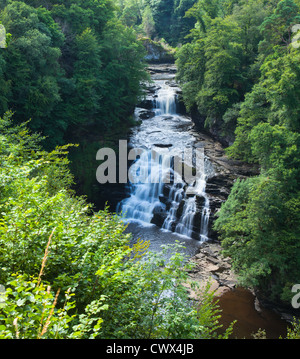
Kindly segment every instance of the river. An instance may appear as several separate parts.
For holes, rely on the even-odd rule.
[[[117,213],[122,213],[123,219],[128,225],[127,231],[133,234],[133,240],[139,239],[150,241],[150,250],[160,252],[162,245],[178,243],[182,244],[181,252],[187,260],[197,254],[203,243],[210,241],[209,232],[211,208],[210,198],[206,192],[207,181],[214,176],[215,169],[205,154],[204,142],[200,140],[204,137],[195,128],[191,118],[179,113],[176,99],[179,89],[174,81],[176,69],[172,66],[158,65],[152,67],[152,77],[153,83],[149,87],[147,97],[143,103],[143,107],[137,107],[135,112],[136,120],[141,123],[132,130],[129,141],[130,146],[138,155],[131,169],[131,177],[135,180],[127,188],[127,197],[120,202],[117,207]],[[241,338],[248,338],[259,329],[267,329],[267,338],[277,338],[286,335],[286,322],[273,312],[263,308],[259,313],[255,308],[255,297],[247,290],[237,288],[221,296],[219,305],[223,312],[221,323],[227,326],[233,319],[238,321],[234,333],[234,337]],[[188,168],[197,167],[198,176],[192,181],[187,181],[174,169],[174,158],[182,158],[182,154],[186,149],[183,166]],[[201,162],[199,168],[195,158]]]

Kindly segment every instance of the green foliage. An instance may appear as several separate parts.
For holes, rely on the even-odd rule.
[[[185,42],[185,37],[194,26],[195,20],[192,18],[185,16],[186,12],[195,4],[196,0],[118,0],[119,9],[118,9],[117,14],[118,18],[127,26],[135,28],[140,35],[150,37],[148,38],[163,39],[173,46],[176,46],[181,43]]]
[[[199,40],[195,43],[191,44],[187,44],[180,49],[177,53],[177,61],[178,70],[177,77],[182,84],[184,102],[187,109],[189,111],[193,108],[198,89],[201,87],[204,81],[205,68],[204,49],[204,41]]]
[[[205,117],[207,127],[211,129],[216,128],[221,132],[228,134],[234,129],[224,116],[232,107],[243,101],[245,94],[250,90],[253,83],[253,77],[256,73],[254,65],[258,51],[258,44],[261,38],[260,27],[267,13],[263,1],[238,1],[234,7],[223,1],[208,1],[200,0],[187,12],[187,16],[196,18],[197,24],[190,34],[191,42],[180,48],[177,55],[178,81],[182,84],[184,100],[188,110],[196,107],[201,116]],[[195,74],[192,64],[200,64],[199,69]],[[236,117],[232,121],[236,123]]]
[[[297,283],[300,277],[299,266],[300,251],[299,242],[300,225],[299,218],[299,72],[299,50],[292,46],[292,26],[299,23],[299,1],[286,0],[269,2],[263,1],[211,1],[199,0],[186,14],[196,19],[196,25],[189,35],[191,42],[186,44],[177,53],[178,78],[183,88],[183,98],[188,111],[198,111],[201,117],[205,119],[208,129],[231,144],[226,153],[231,157],[260,165],[260,176],[236,182],[228,199],[219,212],[215,227],[220,234],[225,253],[232,257],[235,270],[242,285],[257,288],[271,300],[290,303],[292,283]]]
[[[286,300],[288,302],[291,298],[291,283],[297,282],[300,276],[299,267],[300,249],[298,237],[300,227],[299,214],[299,193],[292,196],[285,187],[285,182],[261,175],[260,177],[249,179],[245,181],[237,181],[226,203],[222,206],[218,219],[215,224],[215,228],[220,231],[225,253],[233,258],[234,268],[239,275],[240,283],[245,286],[255,287],[260,289],[274,301]],[[286,285],[289,292],[289,298],[285,298]]]
[[[243,87],[243,80],[240,71],[240,64],[239,60],[241,51],[241,48],[237,41],[239,37],[239,32],[235,23],[231,21],[221,20],[218,18],[211,22],[212,28],[206,38],[204,47],[205,51],[206,65],[206,70],[204,76],[204,81],[201,89],[197,94],[195,99],[200,112],[207,114],[207,122],[210,123],[224,114],[227,108],[240,99],[239,94],[239,89]]]
[[[26,279],[25,275],[12,275],[12,277],[6,286],[5,300],[0,310],[0,339],[63,339],[67,336],[71,323],[75,318],[67,313],[76,306],[69,301],[71,297],[70,293],[66,293],[64,305],[60,308],[55,308],[59,294],[59,290],[55,296],[50,287],[42,284],[38,285],[38,281],[33,278]]]
[[[288,328],[288,331],[287,338],[285,338],[291,340],[300,339],[300,327],[299,322],[295,317],[294,320],[292,328]]]
[[[0,20],[11,35],[9,46],[0,55],[1,92],[0,99],[0,115],[9,110],[14,110],[16,121],[21,122],[25,119],[31,119],[30,128],[48,137],[44,145],[48,149],[52,149],[57,145],[63,145],[67,137],[75,138],[74,124],[78,127],[76,132],[92,125],[98,129],[106,132],[117,123],[124,122],[126,123],[140,94],[139,81],[146,78],[143,62],[144,50],[136,38],[135,32],[119,24],[114,14],[115,8],[110,0],[92,1],[75,0],[66,2],[52,1],[46,6],[42,1],[7,1],[0,11]],[[115,74],[116,78],[111,78],[111,71]]]
[[[147,6],[144,11],[143,13],[142,22],[141,26],[146,36],[150,38],[150,40],[155,32],[155,24],[150,6]]]
[[[264,40],[260,44],[260,51],[261,55],[271,54],[276,46],[286,48],[290,45],[291,39],[291,30],[293,25],[299,24],[300,20],[299,7],[294,1],[290,0],[282,0],[278,2],[277,6],[274,11],[270,16],[265,19],[261,26],[261,31],[264,36]]]
[[[174,254],[167,263],[159,255],[148,253],[148,243],[140,242],[133,246],[123,224],[107,210],[95,213],[83,198],[76,197],[70,189],[73,183],[67,158],[70,146],[64,144],[66,138],[79,137],[89,127],[104,137],[118,127],[126,126],[140,94],[140,82],[146,78],[143,59],[146,53],[137,35],[165,39],[173,45],[183,44],[177,51],[178,80],[183,90],[183,98],[188,111],[198,111],[209,129],[224,136],[232,144],[226,151],[232,157],[259,164],[261,171],[259,176],[236,182],[228,199],[219,212],[215,227],[220,234],[225,254],[231,256],[241,285],[257,288],[271,300],[290,303],[292,285],[299,282],[300,255],[299,126],[300,82],[299,51],[291,46],[293,25],[299,23],[299,1],[193,0],[119,0],[116,8],[111,0],[68,1],[52,0],[46,4],[40,0],[0,1],[0,20],[10,35],[7,49],[0,52],[0,130],[0,282],[6,286],[5,302],[0,305],[0,338],[149,338],[188,339],[217,337],[219,310],[208,290],[201,294],[200,307],[189,301],[183,284],[188,280],[183,258],[174,246]],[[47,153],[41,146],[43,138],[30,134],[24,119],[30,119],[28,126],[48,137],[43,145],[51,150]],[[289,338],[299,338],[299,327],[295,322],[295,328],[288,333]],[[12,127],[10,108],[14,112],[17,125]],[[229,337],[231,325],[223,337]]]
[[[178,253],[179,245],[165,248],[162,252],[174,253],[167,262],[161,253],[155,255],[148,252],[149,243],[140,241],[132,245],[130,235],[124,233],[125,227],[118,217],[106,210],[94,213],[88,204],[69,189],[72,182],[67,159],[68,146],[60,147],[51,152],[41,150],[39,136],[30,134],[25,124],[13,127],[10,113],[0,120],[0,264],[0,283],[6,287],[5,296],[1,295],[0,318],[0,338],[45,339],[86,339],[90,338],[131,339],[148,338],[155,339],[212,338],[218,326],[219,309],[212,301],[212,297],[204,293],[202,299],[204,304],[198,308],[188,299],[188,294],[183,284],[188,278],[183,256]]]
[[[103,71],[103,77],[104,85],[102,91],[103,99],[101,109],[102,116],[107,119],[106,127],[114,127],[114,124],[118,123],[120,118],[129,118],[132,114],[135,106],[141,93],[141,80],[147,80],[148,76],[144,72],[144,64],[142,60],[145,54],[145,50],[141,42],[136,42],[136,34],[133,29],[124,27],[121,23],[115,21],[107,24],[107,30],[100,44],[100,48],[102,53]]]

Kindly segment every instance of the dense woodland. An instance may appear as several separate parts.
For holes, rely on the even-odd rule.
[[[130,245],[130,235],[124,233],[124,225],[108,210],[94,212],[93,207],[73,191],[74,179],[68,158],[70,139],[93,130],[110,137],[116,128],[133,126],[131,113],[142,94],[141,83],[148,80],[143,43],[144,38],[168,44],[176,50],[177,78],[183,92],[183,101],[188,112],[203,120],[203,129],[215,135],[227,145],[227,154],[232,158],[259,165],[260,175],[236,183],[215,224],[226,255],[230,256],[241,285],[258,289],[271,302],[289,306],[293,284],[300,283],[300,214],[299,161],[300,59],[299,48],[293,40],[292,26],[300,23],[300,0],[136,0],[10,1],[0,0],[0,20],[7,32],[7,49],[0,49],[0,282],[7,291],[0,296],[0,338],[194,338],[227,338],[231,332],[231,326],[218,337],[219,308],[208,291],[203,293],[200,305],[192,306],[183,284],[187,277],[182,256],[176,252],[169,263],[147,251],[149,243],[140,241],[134,246]],[[289,338],[299,337],[299,325],[288,333]],[[171,290],[174,295],[163,296],[165,290]]]
[[[1,71],[1,90],[0,109],[1,113],[11,109],[14,113],[14,120],[20,122],[31,119],[30,128],[47,136],[46,146],[51,149],[56,145],[64,144],[66,133],[80,131],[82,127],[95,124],[104,131],[127,120],[135,105],[140,91],[140,82],[145,76],[144,67],[142,62],[144,51],[141,44],[136,41],[136,35],[133,29],[123,26],[114,15],[114,6],[112,1],[48,1],[46,8],[43,1],[0,1],[1,22],[12,36],[9,46],[0,55]]]
[[[244,285],[258,288],[271,300],[289,302],[292,283],[300,279],[300,210],[299,173],[300,167],[300,123],[299,119],[300,107],[300,56],[298,47],[293,47],[292,26],[299,23],[300,11],[297,2],[287,0],[283,1],[248,1],[242,2],[200,1],[188,12],[199,20],[190,35],[191,41],[178,50],[179,80],[183,86],[185,102],[189,109],[195,108],[205,119],[205,126],[229,141],[232,145],[227,149],[227,153],[233,158],[259,164],[260,168],[260,176],[236,183],[228,200],[222,208],[215,226],[220,233],[225,251],[234,259],[234,266]]]

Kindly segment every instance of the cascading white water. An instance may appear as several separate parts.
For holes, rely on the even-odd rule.
[[[201,173],[199,178],[192,188],[193,194],[188,194],[186,189],[187,185],[171,167],[170,158],[167,154],[169,150],[155,147],[155,152],[152,147],[155,142],[146,143],[147,138],[141,138],[138,142],[147,144],[149,148],[142,153],[131,169],[131,176],[134,178],[140,177],[142,172],[144,180],[140,183],[131,183],[129,187],[130,191],[130,196],[119,204],[117,211],[122,213],[125,218],[128,222],[138,221],[144,224],[151,224],[154,214],[160,211],[167,213],[167,217],[164,222],[161,229],[174,232],[190,238],[194,235],[194,221],[197,210],[197,196],[205,197],[205,204],[203,208],[201,222],[201,229],[198,235],[201,241],[206,241],[208,238],[209,208],[209,200],[205,193],[206,179],[205,173]],[[151,121],[159,120],[159,126],[166,126],[167,120],[177,120],[182,118],[176,112],[176,94],[173,88],[167,85],[165,81],[160,81],[154,110],[156,115]],[[160,198],[163,194],[165,186],[165,179],[171,176],[176,179],[173,185],[169,185],[170,190],[169,195],[169,200],[170,206],[168,212],[166,205],[161,202]],[[174,141],[174,146],[187,145],[190,139],[184,140],[184,133],[181,137],[182,144],[176,142],[176,133],[173,129],[168,137],[167,132],[159,131],[152,131],[156,133],[162,132],[161,138],[169,143]],[[178,214],[179,206],[181,212],[180,219]]]
[[[173,228],[174,223],[176,223],[176,215],[180,204],[184,197],[184,189],[182,183],[178,188],[175,186],[172,187],[170,191],[169,197],[169,201],[171,204],[170,211],[169,209],[168,215],[163,224],[162,228],[171,231]]]
[[[161,88],[158,92],[158,96],[156,100],[156,115],[169,115],[176,114],[176,104],[174,91],[165,83],[163,83]]]
[[[208,240],[209,225],[210,213],[210,209],[209,200],[206,196],[205,200],[205,204],[202,211],[201,221],[200,240],[204,242]]]
[[[201,215],[201,226],[199,238],[203,242],[208,240],[208,233],[210,214],[210,210],[209,199],[205,191],[206,187],[206,181],[205,164],[202,171],[193,186],[189,186],[185,192],[182,187],[178,188],[178,185],[173,185],[170,191],[169,200],[172,204],[167,217],[163,225],[163,229],[172,230],[176,233],[189,237],[193,236],[194,226],[194,219],[197,212],[197,197],[204,199],[204,204]],[[179,207],[183,200],[184,202],[182,213],[179,219],[177,217]],[[178,222],[175,228],[173,228],[175,222]]]
[[[122,212],[128,220],[134,220],[150,224],[153,217],[154,211],[156,209],[165,210],[165,206],[160,202],[159,197],[163,190],[164,183],[162,179],[169,175],[170,167],[167,157],[161,156],[155,151],[145,150],[140,157],[131,168],[131,177],[137,179],[137,175],[141,179],[141,183],[131,183],[130,188],[130,197],[121,202],[117,210]]]
[[[175,230],[176,233],[184,235],[188,237],[192,237],[193,231],[194,217],[196,213],[197,208],[196,207],[196,197],[192,197],[187,199],[186,200],[184,206],[182,215],[179,222],[176,227]]]
[[[144,183],[136,183],[130,185],[130,197],[121,202],[117,208],[117,212],[122,212],[128,220],[134,220],[150,224],[154,214],[154,210],[160,209],[165,210],[164,205],[160,202],[159,197],[162,193],[164,184],[163,180],[165,177],[170,175],[170,164],[168,161],[168,157],[163,156],[159,157],[159,153],[164,151],[160,149],[155,151],[149,149],[142,154],[131,169],[133,178],[138,170],[149,174],[144,177]],[[174,92],[164,83],[158,94],[158,97],[156,101],[156,115],[170,115],[176,112],[176,106]],[[164,158],[167,163],[161,162],[161,158]]]

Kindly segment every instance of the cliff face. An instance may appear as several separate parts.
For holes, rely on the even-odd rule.
[[[148,63],[164,64],[162,63],[174,63],[175,59],[174,58],[174,51],[166,46],[159,42],[156,42],[148,38],[145,38],[141,40],[147,52],[147,56],[146,54],[145,59]]]
[[[226,156],[224,147],[221,143],[210,136],[201,134],[204,142],[205,150],[205,154],[210,161],[215,171],[213,176],[207,179],[206,192],[209,196],[210,200],[211,217],[210,218],[210,230],[209,237],[213,239],[217,239],[217,233],[214,232],[212,228],[218,212],[222,205],[227,199],[234,183],[238,178],[243,179],[252,176],[257,175],[258,171],[258,168],[243,162],[230,159]]]

